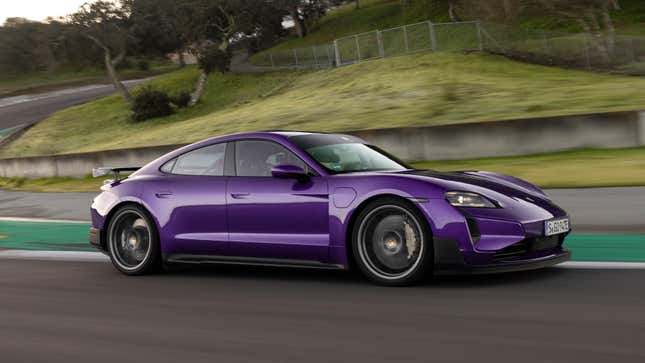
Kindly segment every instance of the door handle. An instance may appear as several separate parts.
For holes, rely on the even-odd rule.
[[[234,199],[243,199],[251,195],[249,194],[251,193],[231,193],[231,197]]]
[[[158,198],[162,199],[171,197],[174,194],[170,192],[159,192],[154,195]]]

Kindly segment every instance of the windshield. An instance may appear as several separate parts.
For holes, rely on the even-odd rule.
[[[339,135],[327,135],[323,138],[315,137],[319,135],[309,135],[291,138],[293,141],[320,164],[333,174],[366,171],[391,170],[405,170],[410,169],[404,163],[389,155],[376,147],[364,144],[360,142],[356,138]]]

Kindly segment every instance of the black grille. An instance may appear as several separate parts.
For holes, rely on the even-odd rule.
[[[555,248],[561,245],[564,239],[564,235],[556,235],[554,236],[546,237],[528,238],[498,251],[494,255],[493,260],[496,262],[509,260],[520,259],[532,252],[537,252]]]
[[[532,239],[531,244],[531,251],[540,251],[555,248],[562,244],[564,237],[563,235],[556,235],[548,237],[541,237]]]
[[[496,252],[493,257],[494,261],[509,260],[519,258],[527,254],[530,247],[530,243],[528,239],[519,242]]]

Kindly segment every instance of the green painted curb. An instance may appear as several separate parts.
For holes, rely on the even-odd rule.
[[[17,128],[15,127],[11,127],[6,129],[0,130],[0,137],[2,137],[9,134],[15,130]]]
[[[618,262],[645,262],[645,235],[613,234],[571,234],[565,241],[565,247],[572,249],[573,261],[595,261]]]
[[[53,251],[91,251],[95,250],[89,244],[88,240],[89,224],[81,223],[41,222],[5,221],[0,221],[0,249],[13,249],[30,250]]]
[[[0,221],[0,249],[11,249],[53,251],[95,251],[88,243],[88,233],[90,225],[86,223]],[[640,262],[645,262],[645,235],[613,234],[572,234],[565,240],[565,247],[571,249],[574,261]]]

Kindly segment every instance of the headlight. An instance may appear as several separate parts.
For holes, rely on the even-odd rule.
[[[459,192],[455,191],[446,193],[446,198],[450,204],[456,207],[479,208],[497,208],[497,206],[491,201],[485,197],[476,193],[466,192]]]

